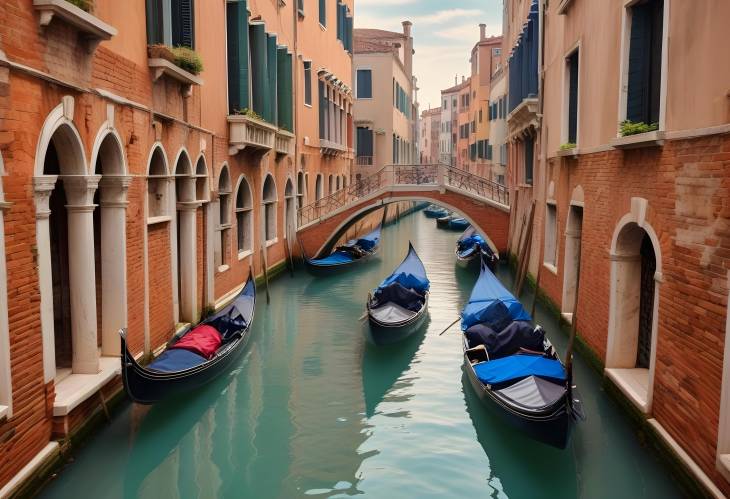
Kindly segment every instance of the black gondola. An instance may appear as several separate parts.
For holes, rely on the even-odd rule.
[[[571,380],[557,353],[540,326],[534,327],[530,324],[531,319],[518,300],[507,291],[483,262],[480,274],[467,305],[462,312],[464,367],[475,391],[483,401],[489,401],[509,422],[537,440],[559,448],[565,448],[575,419],[582,416],[582,409],[574,391],[570,389]]]
[[[460,237],[457,241],[455,251],[457,265],[462,268],[473,266],[478,268],[481,260],[485,261],[489,269],[494,272],[499,261],[499,257],[495,249],[490,246],[488,241],[476,232],[475,226],[469,226]]]
[[[394,343],[408,336],[418,329],[426,315],[430,285],[425,268],[412,245],[409,242],[409,252],[398,267],[368,296],[367,309],[370,326],[371,339],[378,344]]]
[[[242,290],[230,304],[217,313],[203,320],[198,326],[211,326],[220,334],[221,344],[208,359],[188,349],[180,347],[182,341],[190,332],[200,328],[189,328],[172,340],[165,351],[146,367],[139,365],[127,348],[126,331],[121,331],[121,346],[122,376],[125,390],[133,401],[144,404],[153,404],[164,398],[192,390],[201,386],[227,371],[237,362],[248,341],[255,311],[256,291],[253,276],[251,274]]]
[[[351,240],[343,245],[337,247],[334,252],[323,258],[310,259],[306,257],[304,258],[307,270],[314,275],[326,275],[338,271],[343,270],[356,263],[361,263],[368,260],[376,254],[379,249],[382,224],[380,224],[370,233],[360,238]]]

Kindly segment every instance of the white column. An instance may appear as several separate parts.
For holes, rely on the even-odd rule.
[[[50,196],[56,184],[57,176],[46,175],[33,178],[34,192],[34,197],[36,212],[36,244],[38,255],[38,273],[40,296],[40,311],[44,377],[44,382],[48,383],[54,379],[56,374],[54,324],[53,299],[52,272],[50,249],[50,239],[49,218],[51,213],[49,207]]]
[[[9,209],[11,204],[3,201],[2,191],[0,188],[0,405],[5,405],[9,407],[8,417],[12,416],[12,389],[10,365],[10,353],[8,315],[7,310],[8,306],[7,297],[7,274],[5,254],[4,227],[4,210]]]
[[[99,372],[99,354],[98,350],[94,245],[93,212],[96,207],[93,203],[93,197],[100,180],[100,176],[68,176],[63,178],[68,203],[67,208],[68,227],[69,277],[72,329],[72,373],[77,374],[95,374]]]
[[[214,203],[209,202],[204,205],[204,215],[206,222],[205,247],[206,245],[206,302],[208,306],[213,306],[215,302],[214,283],[214,274],[215,270],[214,263],[214,252],[213,248],[214,240],[214,226],[213,211],[215,207]]]
[[[197,208],[202,204],[198,201],[177,203],[177,209],[179,213],[179,237],[178,246],[180,266],[178,270],[180,274],[180,310],[181,320],[192,323],[197,322],[197,308],[196,304],[197,286],[197,267],[196,248],[197,244],[196,233],[196,222]]]
[[[120,342],[118,333],[119,329],[127,327],[126,230],[126,219],[127,191],[132,179],[130,176],[104,176],[100,182],[101,220],[101,255],[102,321],[102,356],[116,356],[120,354]]]
[[[176,191],[175,179],[174,176],[167,180],[167,192],[166,197],[168,200],[168,208],[171,218],[169,236],[171,255],[171,278],[173,305],[173,321],[177,324],[180,320],[180,310],[178,284],[178,273],[177,234]]]

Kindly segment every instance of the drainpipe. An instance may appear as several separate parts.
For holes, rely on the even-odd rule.
[[[298,172],[300,162],[299,159],[299,143],[300,137],[299,133],[300,129],[299,118],[299,80],[298,76],[299,72],[298,30],[298,13],[297,2],[292,2],[293,10],[293,67],[293,77],[294,81],[293,86],[294,101],[293,105],[294,141],[294,175],[293,180],[296,187],[295,203],[298,198],[299,193]],[[294,227],[298,226],[298,209],[295,216]],[[296,251],[295,247],[290,251]]]

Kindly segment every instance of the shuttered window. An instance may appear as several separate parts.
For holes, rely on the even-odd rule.
[[[319,0],[319,22],[322,26],[326,27],[327,23],[326,22],[326,1],[328,0]]]
[[[630,7],[631,24],[628,72],[628,87],[626,119],[635,122],[643,122],[647,124],[657,123],[659,119],[663,30],[663,0],[645,0]]]
[[[364,127],[357,127],[357,145],[356,143],[357,155],[359,157],[373,157],[373,134],[372,130]]]
[[[577,143],[577,127],[578,111],[579,57],[578,49],[569,56],[567,63],[569,76],[568,101],[568,143]]]
[[[319,105],[319,134],[321,139],[326,139],[326,131],[328,130],[327,121],[327,112],[328,102],[325,90],[325,86],[323,81],[318,81]]]
[[[166,43],[164,33],[164,21],[163,0],[146,0],[146,16],[147,38],[148,44],[161,44]]]
[[[533,171],[534,149],[534,139],[531,137],[529,137],[524,140],[524,160],[525,182],[527,184],[533,184]]]
[[[276,35],[267,34],[267,71],[268,79],[267,83],[268,105],[268,115],[264,117],[270,124],[278,124],[278,100],[277,96],[278,84],[278,72],[277,49],[277,39]]]
[[[250,107],[249,98],[249,85],[248,81],[249,73],[248,17],[246,0],[226,3],[227,13],[227,37],[228,73],[229,112],[233,112]]]
[[[278,47],[277,52],[277,94],[278,126],[288,131],[293,132],[293,96],[292,73],[292,55],[289,54],[286,47]]]
[[[312,105],[312,96],[311,65],[311,61],[303,61],[304,73],[304,102],[308,105]]]
[[[194,23],[194,5],[193,0],[170,0],[171,4],[172,24],[171,22],[172,32],[172,46],[183,46],[191,48],[195,48]]]
[[[372,98],[372,71],[368,69],[357,69],[357,98]]]
[[[252,95],[251,101],[253,110],[265,119],[270,115],[270,98],[267,86],[268,70],[267,45],[265,27],[263,23],[251,23],[249,29],[249,37],[251,61],[251,83]]]
[[[297,0],[297,7],[299,15],[304,16],[304,0]]]

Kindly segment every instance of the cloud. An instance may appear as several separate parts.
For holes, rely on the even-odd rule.
[[[417,2],[417,0],[357,0],[356,5],[357,8],[366,7],[364,8],[375,6],[385,6],[402,5],[413,4]]]
[[[466,17],[479,17],[483,15],[483,11],[476,9],[458,9],[443,10],[425,15],[412,17],[411,20],[415,25],[428,25],[451,21],[451,20]]]
[[[467,45],[472,46],[478,41],[478,32],[476,23],[463,23],[465,24],[456,25],[446,28],[434,31],[434,35],[435,35],[441,38],[460,41],[468,41]],[[486,29],[487,36],[501,35],[501,26],[496,26],[488,25]]]

